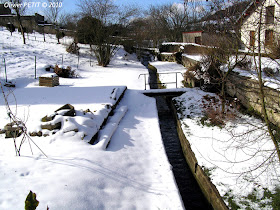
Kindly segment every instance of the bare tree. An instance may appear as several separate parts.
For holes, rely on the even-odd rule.
[[[118,41],[114,36],[113,38],[114,33],[112,25],[117,24],[120,20],[124,22],[134,14],[133,10],[129,11],[121,12],[117,13],[117,7],[112,0],[80,0],[78,6],[80,7],[82,16],[84,17],[90,17],[89,20],[95,19],[97,24],[94,27],[91,34],[88,37],[91,39],[87,42],[92,45],[92,48],[97,58],[99,65],[104,67],[108,65],[112,57],[118,49],[117,42]]]
[[[19,26],[19,31],[20,29],[23,39],[23,44],[26,44],[25,34],[25,30],[22,23],[22,19],[21,17],[25,12],[27,7],[26,7],[24,3],[27,1],[24,0],[12,0],[8,1],[14,6],[11,7],[12,9],[16,14],[16,18]]]
[[[60,42],[60,37],[61,39],[64,35],[65,34],[60,31],[58,22],[60,18],[62,9],[62,4],[63,0],[48,0],[49,4],[47,5],[50,5],[46,8],[45,12],[45,16],[46,14],[47,19],[55,25],[56,32],[56,36],[58,41],[59,44]]]
[[[63,0],[48,0],[49,4],[47,5],[49,5],[45,11],[45,15],[48,20],[52,23],[56,24],[57,26],[58,22],[62,9],[62,4]]]

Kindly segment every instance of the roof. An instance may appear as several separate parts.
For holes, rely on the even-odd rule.
[[[202,33],[204,31],[192,31],[188,32],[183,32],[184,34],[187,33]]]
[[[241,16],[237,19],[237,23],[241,23],[241,21],[248,18],[256,9],[260,4],[261,3],[266,0],[253,0],[243,12]]]

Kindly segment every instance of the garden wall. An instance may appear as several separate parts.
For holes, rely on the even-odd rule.
[[[236,73],[231,73],[226,84],[226,88],[227,92],[230,96],[238,98],[245,107],[249,109],[252,109],[258,113],[262,113],[261,103],[259,95],[259,91],[258,87],[259,87],[258,81],[249,78],[244,76],[241,76]],[[280,127],[280,92],[274,89],[267,87],[264,88],[266,104],[268,111],[268,116],[270,121],[274,124]]]
[[[185,135],[181,127],[181,123],[177,116],[177,111],[173,103],[171,101],[171,108],[175,117],[177,125],[177,130],[181,144],[184,155],[187,162],[191,170],[201,189],[204,195],[213,208],[213,209],[218,210],[228,210],[227,206],[224,202],[221,196],[215,186],[211,181],[209,177],[207,176],[203,170],[199,164],[198,166],[197,160]]]

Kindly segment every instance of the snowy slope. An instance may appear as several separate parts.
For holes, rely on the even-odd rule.
[[[95,149],[74,132],[57,133],[46,137],[32,137],[32,139],[49,157],[45,157],[31,142],[34,155],[32,155],[27,140],[23,145],[20,157],[16,157],[12,139],[5,139],[5,135],[0,135],[0,209],[23,209],[25,199],[30,190],[36,193],[39,204],[38,209],[70,209],[183,209],[183,205],[162,143],[157,114],[155,100],[145,96],[140,91],[145,86],[142,78],[138,79],[138,75],[147,71],[133,54],[124,58],[125,53],[121,48],[117,53],[108,67],[104,68],[98,66],[95,57],[90,61],[89,47],[81,44],[81,55],[78,62],[78,56],[65,53],[65,46],[56,44],[54,37],[47,37],[47,43],[42,42],[42,35],[36,34],[36,41],[31,36],[26,45],[23,45],[19,34],[13,33],[12,38],[7,30],[0,29],[0,52],[6,63],[8,80],[16,84],[14,91],[15,99],[10,94],[9,101],[12,109],[17,112],[17,116],[26,122],[29,131],[39,130],[40,118],[52,113],[60,107],[67,103],[72,104],[77,111],[90,109],[94,114],[112,100],[111,95],[114,88],[129,87],[119,106],[127,106],[127,112],[117,128],[106,151]],[[50,88],[38,86],[38,79],[35,79],[35,55],[37,62],[37,78],[46,73],[44,69],[45,65],[62,65],[62,55],[64,66],[71,66],[80,77],[71,79],[60,78],[60,86]],[[2,95],[0,101],[0,111],[1,115],[0,128],[9,122]],[[85,130],[89,128],[91,124],[77,118],[75,122],[79,128],[86,125]],[[4,65],[1,61],[0,78],[2,83],[5,79]],[[89,62],[93,62],[91,67]]]

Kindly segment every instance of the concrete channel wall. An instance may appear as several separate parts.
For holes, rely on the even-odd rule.
[[[189,166],[202,191],[208,201],[215,210],[228,210],[227,206],[224,202],[221,196],[215,186],[211,181],[209,177],[206,175],[204,171],[198,163],[194,153],[191,148],[190,144],[185,135],[182,129],[180,120],[178,119],[177,115],[177,111],[173,103],[171,101],[171,108],[175,118],[176,119],[177,129],[178,134],[181,144],[184,155]]]
[[[180,120],[178,118],[177,114],[177,110],[173,103],[172,104],[172,100],[170,100],[171,110],[172,114],[173,114],[176,121],[176,126],[182,149],[186,160],[188,164],[190,169],[196,180],[205,197],[207,200],[215,210],[228,210],[227,206],[220,195],[215,186],[211,181],[209,177],[205,174],[204,170],[197,164],[197,160],[193,151],[192,150],[190,145],[182,129]],[[148,69],[150,70],[152,69],[154,73],[158,70],[153,66],[149,64]],[[158,88],[160,88],[159,85]]]

